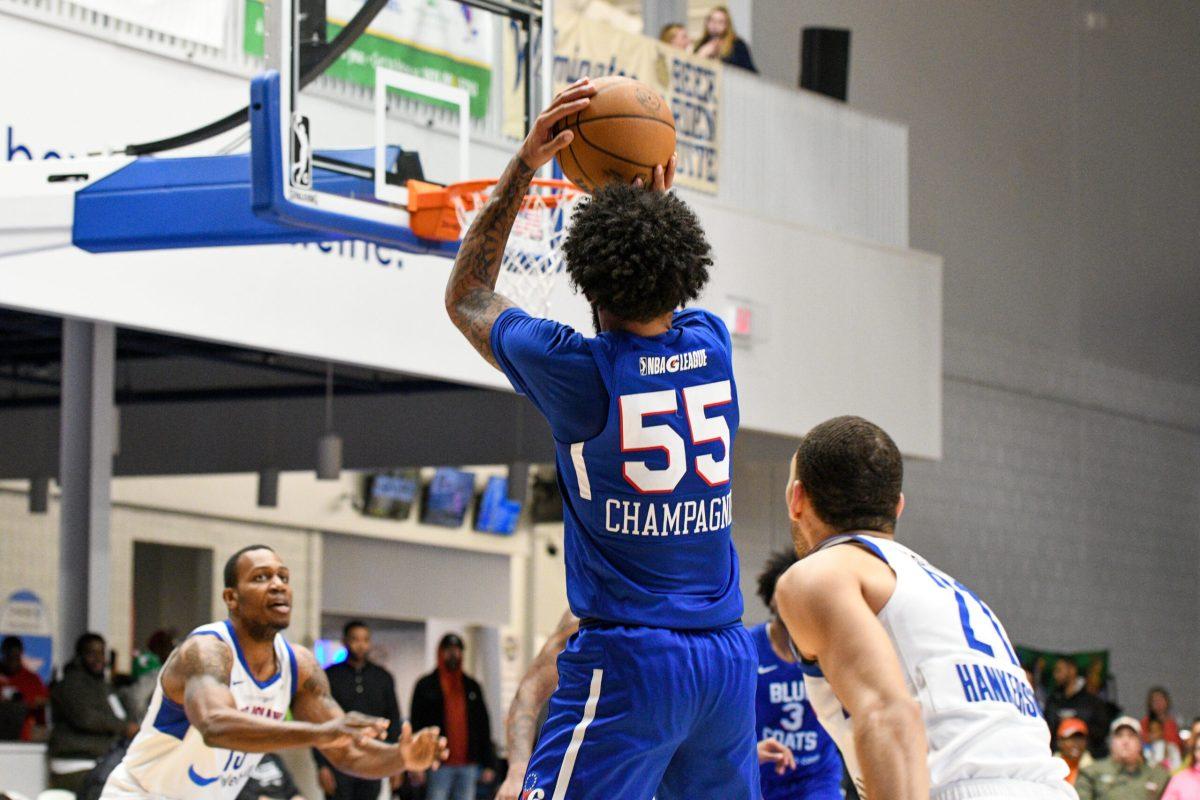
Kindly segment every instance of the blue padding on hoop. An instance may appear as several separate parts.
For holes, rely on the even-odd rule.
[[[453,257],[458,249],[458,242],[441,242],[417,238],[410,229],[320,210],[286,201],[282,196],[282,181],[274,178],[282,172],[280,148],[266,145],[279,135],[278,74],[269,73],[252,81],[251,125],[252,154],[178,158],[143,157],[75,193],[72,244],[92,253],[196,247],[325,242],[352,239],[370,241],[404,251]],[[313,170],[314,186],[321,191],[366,199],[373,198],[373,181],[318,169]],[[373,150],[367,149],[322,152],[327,156],[365,166],[373,166]]]
[[[249,154],[165,159],[144,157],[75,193],[72,239],[74,245],[90,252],[107,252],[175,248],[334,241],[347,236],[287,226],[259,218],[250,209]],[[351,192],[354,184],[368,184],[362,179],[331,175],[329,191]]]
[[[451,256],[457,253],[459,242],[442,242],[419,238],[408,228],[353,216],[335,213],[288,200],[284,191],[282,150],[278,144],[281,140],[280,117],[280,80],[277,71],[269,71],[252,80],[250,112],[251,126],[251,159],[252,209],[261,218],[278,223],[340,234],[344,238],[367,240],[409,252]],[[324,191],[331,191],[319,185],[314,171],[314,183]]]

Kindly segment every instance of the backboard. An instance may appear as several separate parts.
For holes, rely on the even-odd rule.
[[[532,86],[534,51],[551,52],[552,27],[543,20],[540,0],[247,0],[247,41],[258,34],[269,71],[252,86],[252,178],[255,213],[276,222],[376,241],[409,251],[452,255],[454,248],[420,239],[408,227],[406,180],[418,179],[441,184],[497,175],[514,147],[501,137],[505,113],[502,90],[513,82],[525,84],[524,107],[517,111],[527,120],[547,97],[550,69],[541,70],[546,85]],[[347,50],[324,71],[324,80],[312,81],[310,74],[334,42],[360,31]],[[327,180],[331,173],[361,179],[349,182]],[[506,65],[502,52],[514,52],[518,55]]]

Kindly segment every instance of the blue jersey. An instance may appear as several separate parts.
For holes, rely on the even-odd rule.
[[[710,629],[738,623],[743,610],[737,556],[731,540],[731,455],[739,418],[728,331],[716,315],[695,308],[676,313],[670,331],[650,338],[613,330],[589,339],[563,324],[510,309],[500,315],[491,332],[493,355],[517,391],[527,396],[547,418],[556,441],[558,477],[564,503],[565,553],[568,598],[571,609],[580,619],[675,629]]]
[[[776,775],[774,765],[761,765],[761,781],[764,800],[797,800],[810,797],[840,797],[840,783],[842,776],[842,761],[836,745],[821,725],[807,698],[802,670],[798,664],[782,660],[775,652],[770,642],[766,624],[749,629],[759,655],[756,700],[756,735],[759,740],[773,738],[788,746],[795,756],[797,768],[782,775]]]

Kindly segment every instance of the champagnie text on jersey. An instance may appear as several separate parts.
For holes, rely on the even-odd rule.
[[[697,534],[727,529],[732,523],[731,495],[727,493],[718,497],[678,502],[651,502],[608,499],[605,504],[605,528],[608,533],[644,536],[667,536]]]

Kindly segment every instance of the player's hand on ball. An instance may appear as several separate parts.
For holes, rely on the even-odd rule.
[[[655,191],[664,192],[670,189],[673,185],[676,170],[677,160],[677,154],[672,154],[666,165],[655,165],[652,184],[650,188]],[[643,184],[643,178],[639,177],[634,180],[634,185],[640,188]]]
[[[774,764],[776,774],[782,775],[796,767],[795,757],[790,748],[775,739],[768,738],[758,742],[757,746],[758,760],[760,764]]]
[[[352,743],[361,744],[367,740],[383,738],[386,734],[389,723],[388,719],[365,715],[358,712],[349,712],[341,716],[323,723],[321,727],[322,746],[344,746]]]
[[[597,90],[586,77],[578,80],[557,95],[548,107],[539,114],[517,155],[527,167],[535,171],[539,169],[554,158],[555,154],[570,144],[574,136],[572,130],[564,130],[553,136],[553,128],[558,121],[569,115],[577,113],[586,107]]]
[[[404,722],[398,744],[405,763],[405,769],[412,771],[421,771],[431,768],[436,769],[448,755],[447,741],[445,737],[441,737],[439,728],[435,726],[425,728],[414,735],[410,723]]]

